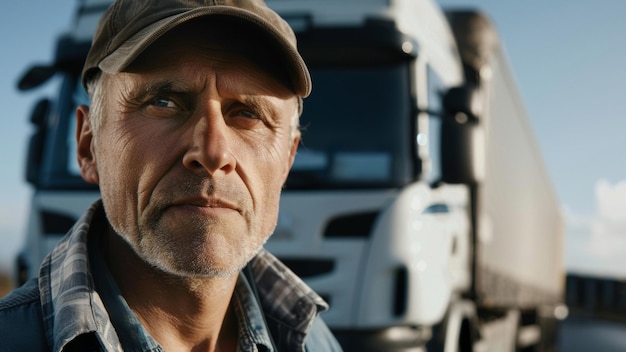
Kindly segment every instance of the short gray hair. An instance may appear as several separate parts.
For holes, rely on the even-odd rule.
[[[89,111],[89,124],[95,134],[102,124],[103,117],[105,113],[104,108],[104,90],[106,74],[99,72],[86,83],[87,93],[89,97],[90,104]]]

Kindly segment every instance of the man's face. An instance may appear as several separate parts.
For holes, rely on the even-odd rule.
[[[94,134],[86,124],[78,135],[79,159],[83,176],[87,181],[99,184],[107,216],[115,231],[127,241],[141,258],[164,271],[185,276],[229,276],[239,271],[260,248],[274,229],[277,218],[280,192],[294,158],[299,136],[291,133],[297,106],[296,97],[290,90],[267,74],[218,44],[164,38],[140,57],[126,72],[105,76],[102,124]]]

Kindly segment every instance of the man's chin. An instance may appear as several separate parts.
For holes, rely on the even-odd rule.
[[[190,254],[190,253],[181,254],[177,253],[162,253],[156,254],[153,252],[150,254],[144,253],[143,260],[159,271],[163,272],[176,277],[195,279],[228,278],[238,274],[259,250],[251,251],[246,255],[242,251],[233,256],[231,251],[217,251],[223,254],[217,257],[215,252],[203,254],[199,253]],[[224,252],[231,252],[231,254],[224,254]]]

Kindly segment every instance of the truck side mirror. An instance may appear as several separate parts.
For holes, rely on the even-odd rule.
[[[25,91],[36,87],[47,81],[49,79],[58,71],[54,66],[44,65],[35,65],[25,72],[22,76],[18,82],[18,90]]]
[[[30,139],[28,147],[26,169],[26,180],[31,184],[36,185],[38,181],[47,129],[46,118],[49,113],[51,103],[49,99],[44,98],[38,101],[32,110],[30,120],[35,127],[35,131]]]
[[[454,184],[474,184],[480,181],[481,161],[477,158],[481,157],[480,143],[482,139],[480,137],[481,127],[479,123],[477,104],[479,102],[477,90],[471,87],[456,87],[449,90],[445,95],[443,101],[444,108],[441,135],[441,177],[443,182]]]

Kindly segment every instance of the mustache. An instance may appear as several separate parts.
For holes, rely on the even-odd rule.
[[[209,206],[224,206],[235,209],[241,212],[248,211],[251,209],[252,202],[249,195],[244,188],[231,185],[221,182],[218,183],[214,178],[198,177],[173,181],[160,185],[152,197],[151,202],[154,207],[152,214],[160,214],[173,205],[190,203],[191,204]]]

